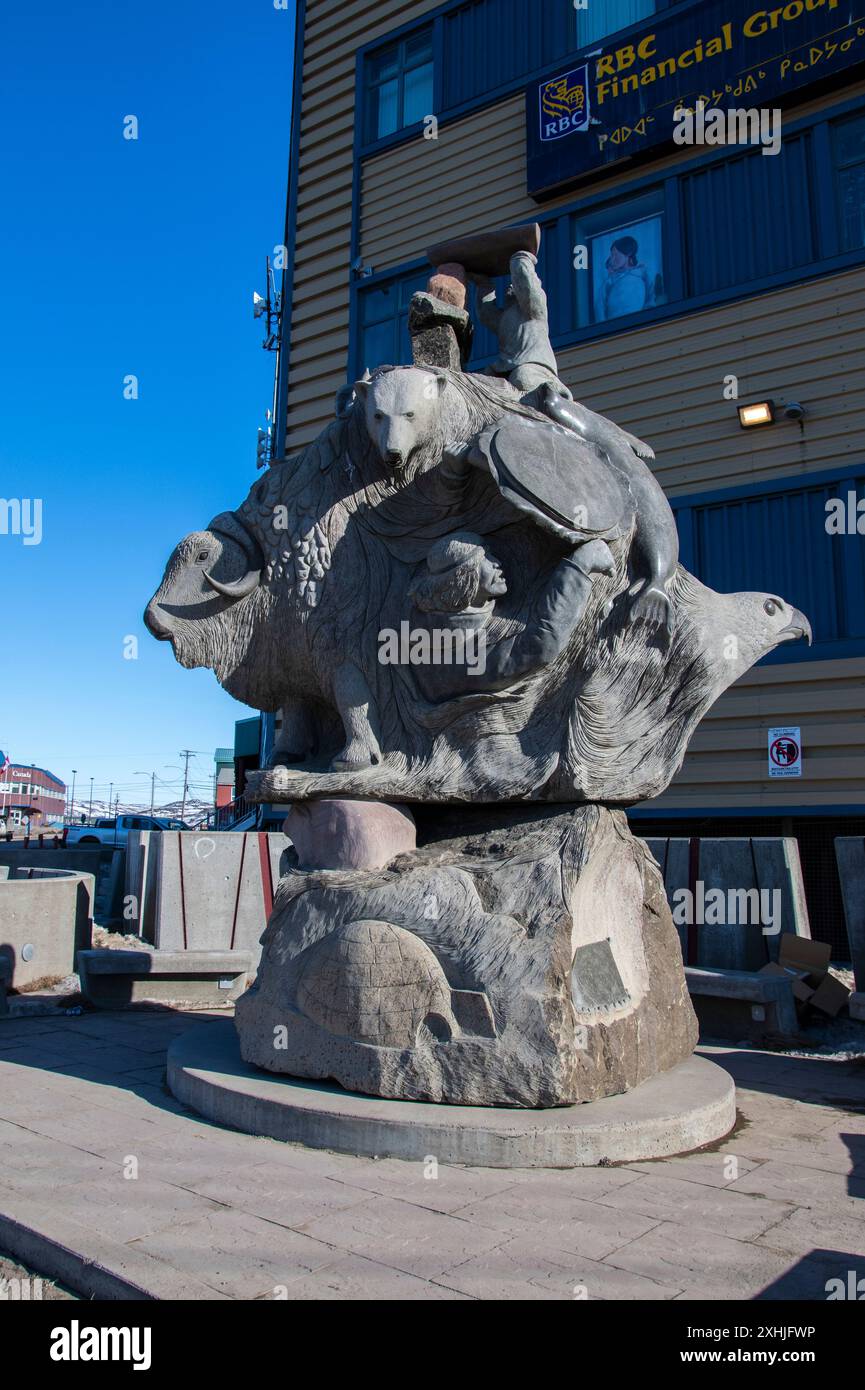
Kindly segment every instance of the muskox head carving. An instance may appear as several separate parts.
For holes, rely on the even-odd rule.
[[[177,546],[168,561],[161,585],[145,610],[144,621],[151,633],[160,640],[171,640],[177,638],[185,623],[215,616],[231,605],[253,593],[260,583],[263,558],[258,543],[233,513],[228,512],[218,515],[206,530],[189,533]]]

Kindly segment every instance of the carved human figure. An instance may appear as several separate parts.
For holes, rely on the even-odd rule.
[[[494,282],[488,277],[477,273],[472,276],[478,291],[478,318],[498,337],[499,355],[489,370],[490,374],[506,377],[523,396],[546,384],[553,385],[559,394],[569,398],[571,393],[558,377],[558,365],[550,341],[547,298],[537,271],[537,258],[529,251],[518,251],[510,259],[511,284],[508,288],[504,307],[498,307]]]
[[[509,590],[501,565],[485,539],[466,531],[443,538],[431,548],[424,571],[408,592],[413,603],[412,626],[424,625],[434,638],[427,646],[433,660],[415,665],[418,684],[428,699],[449,699],[462,694],[500,690],[552,663],[561,654],[583,615],[591,590],[593,573],[608,572],[612,563],[609,548],[601,541],[591,541],[563,555],[516,633],[494,639],[490,627],[497,600],[505,597]],[[458,644],[441,640],[444,634],[462,633],[462,641]],[[441,660],[441,653],[449,653],[451,660]]]

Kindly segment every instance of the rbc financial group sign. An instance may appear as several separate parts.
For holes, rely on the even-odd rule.
[[[699,102],[716,109],[757,108],[779,104],[791,93],[865,61],[865,0],[791,0],[782,6],[758,10],[752,0],[709,0],[675,16],[656,16],[653,23],[577,57],[555,75],[533,82],[526,93],[528,192],[540,197],[562,185],[672,140],[675,110],[695,110]]]

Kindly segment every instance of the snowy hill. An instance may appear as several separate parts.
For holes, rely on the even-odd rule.
[[[92,818],[112,817],[116,814],[124,815],[151,814],[149,800],[145,803],[122,801],[108,803],[94,798],[92,805]],[[187,797],[183,819],[191,828],[197,828],[206,823],[207,817],[213,810],[212,804],[193,797]],[[178,799],[167,803],[155,805],[153,811],[154,816],[176,819],[181,819],[182,800]],[[90,811],[90,801],[76,798],[72,814],[68,819],[69,824],[78,823],[82,815],[87,821]]]

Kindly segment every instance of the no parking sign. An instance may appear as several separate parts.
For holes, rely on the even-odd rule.
[[[768,729],[768,771],[770,777],[798,777],[802,775],[802,747],[800,727],[781,727]]]

